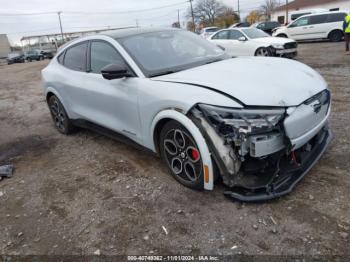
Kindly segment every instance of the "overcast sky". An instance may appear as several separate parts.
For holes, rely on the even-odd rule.
[[[47,33],[59,33],[59,27],[58,18],[57,14],[34,15],[28,16],[4,16],[3,14],[50,12],[62,11],[62,18],[63,30],[67,32],[112,27],[135,26],[137,19],[139,26],[168,26],[177,20],[177,9],[180,9],[180,19],[181,25],[185,20],[185,15],[189,5],[188,1],[184,0],[53,0],[0,0],[0,33],[7,33],[11,44],[18,43],[21,37],[31,35],[39,35]],[[240,0],[240,7],[243,17],[250,11],[260,6],[265,0]],[[219,0],[236,10],[238,0]],[[91,14],[91,12],[120,12],[117,14]],[[84,14],[73,14],[67,12],[88,12]],[[136,10],[144,10],[141,12],[136,12]],[[152,10],[149,9],[156,8]]]

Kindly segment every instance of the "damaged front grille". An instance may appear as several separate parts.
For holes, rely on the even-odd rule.
[[[283,122],[285,111],[284,109],[273,109],[269,110],[255,109],[244,110],[240,109],[222,108],[199,104],[191,110],[191,117],[201,129],[206,138],[209,143],[223,178],[225,184],[231,186],[235,184],[234,178],[238,177],[239,173],[246,172],[246,168],[251,169],[248,165],[255,161],[262,159],[267,163],[266,158],[284,149],[285,148],[283,128],[282,122]],[[274,166],[276,161],[272,161]]]

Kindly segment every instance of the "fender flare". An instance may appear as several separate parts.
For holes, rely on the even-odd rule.
[[[151,132],[152,136],[153,136],[157,123],[163,119],[167,118],[175,120],[182,124],[187,130],[189,130],[195,141],[198,147],[203,163],[203,168],[204,172],[208,171],[207,178],[208,179],[204,178],[204,189],[209,190],[213,190],[214,184],[213,164],[211,159],[211,155],[207,144],[202,134],[196,125],[184,114],[174,110],[168,109],[160,112],[155,116],[152,122],[151,128]]]
[[[49,88],[46,88],[45,93],[45,101],[46,99],[46,98],[48,94],[48,93],[52,93],[59,99],[63,106],[65,110],[68,115],[69,118],[71,118],[71,113],[70,113],[65,101],[55,89],[56,88],[51,87],[47,87]]]

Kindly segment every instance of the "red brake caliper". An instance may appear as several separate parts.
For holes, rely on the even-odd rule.
[[[199,153],[196,149],[192,149],[191,152],[192,158],[195,162],[199,157]]]

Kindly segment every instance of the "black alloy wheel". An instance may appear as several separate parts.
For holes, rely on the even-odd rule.
[[[162,158],[163,158],[175,179],[179,181],[182,184],[190,188],[197,189],[203,189],[203,165],[198,148],[190,132],[179,123],[175,121],[169,121],[163,128],[160,135],[160,147]]]

